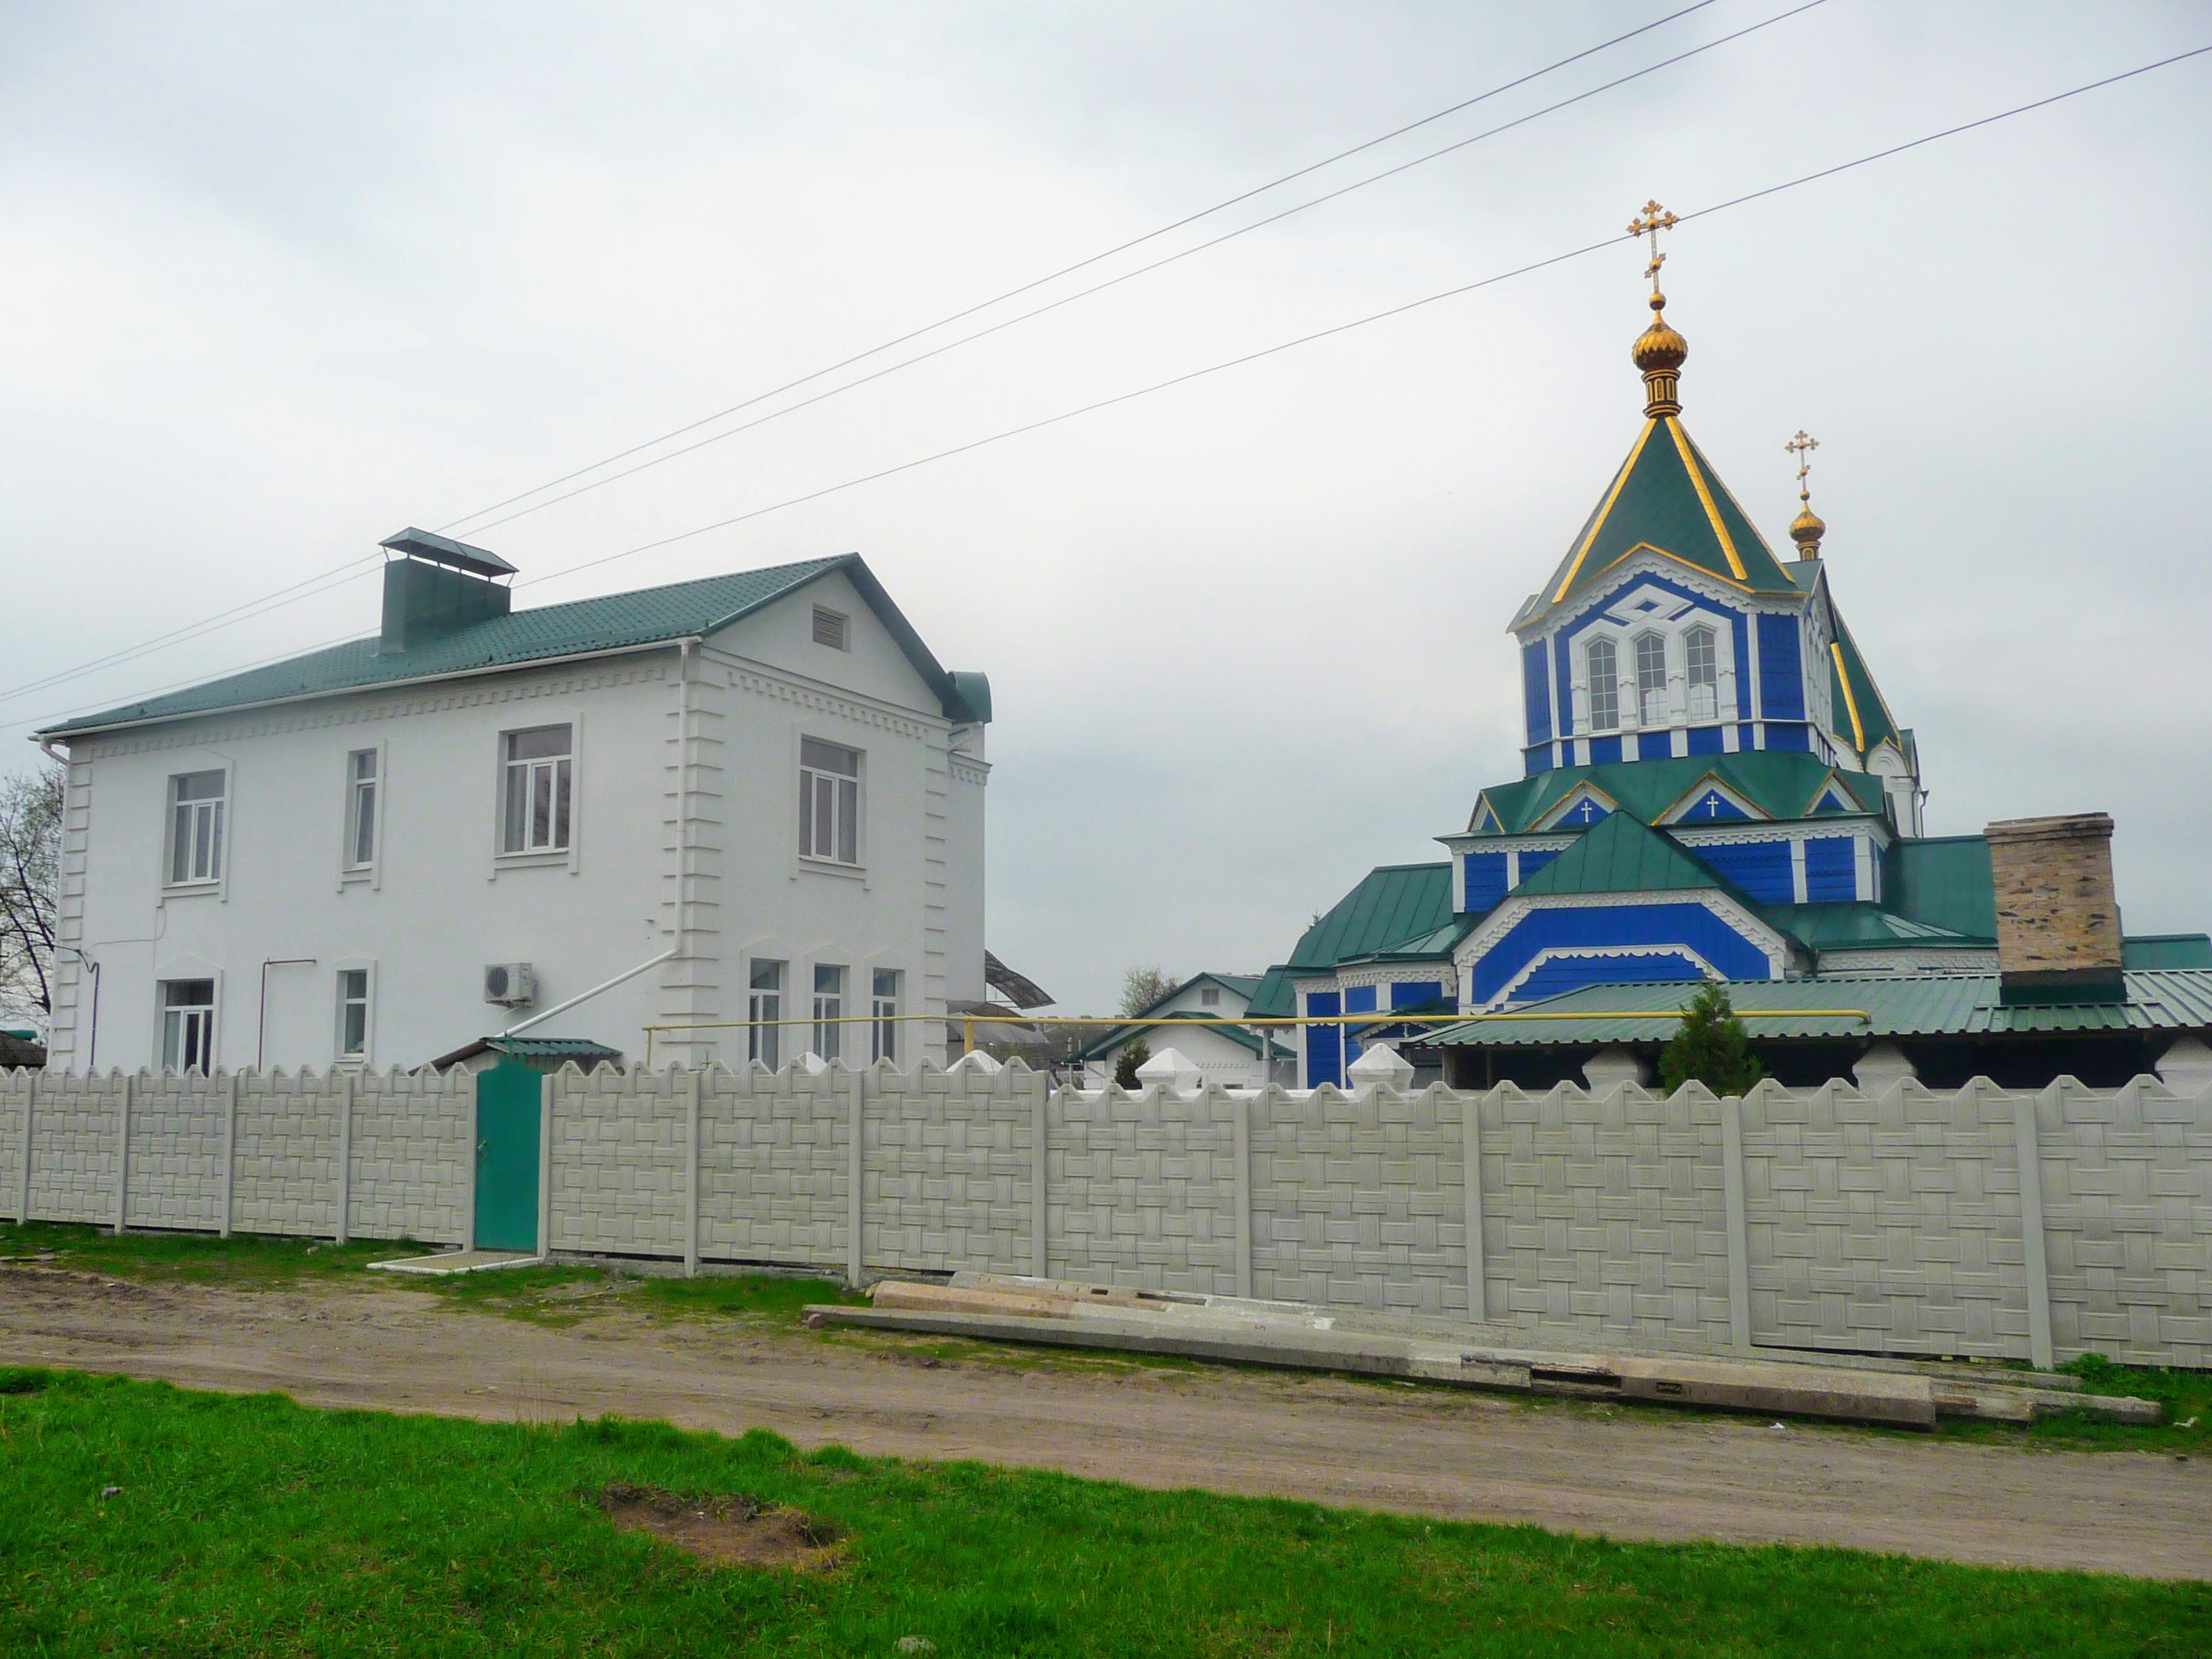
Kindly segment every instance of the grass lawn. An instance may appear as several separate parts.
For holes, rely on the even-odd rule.
[[[838,1448],[805,1455],[766,1432],[732,1440],[614,1420],[552,1428],[302,1409],[280,1396],[219,1396],[84,1375],[0,1370],[0,1653],[48,1656],[502,1655],[892,1655],[901,1637],[926,1636],[942,1656],[1018,1655],[2200,1655],[2212,1634],[2212,1586],[1976,1569],[1834,1550],[1621,1544],[1193,1492],[1157,1493],[1042,1473],[861,1459]],[[790,1506],[839,1533],[843,1564],[825,1573],[708,1565],[653,1536],[616,1529],[598,1501],[611,1483]]]
[[[711,1273],[695,1279],[625,1273],[582,1263],[429,1278],[367,1272],[368,1262],[428,1251],[427,1247],[370,1242],[340,1245],[299,1238],[135,1232],[120,1235],[84,1224],[0,1223],[0,1266],[19,1260],[145,1282],[181,1282],[246,1290],[297,1288],[313,1281],[367,1284],[438,1297],[453,1304],[548,1325],[572,1325],[603,1310],[619,1308],[667,1317],[721,1316],[769,1320],[796,1331],[798,1312],[810,1304],[866,1302],[832,1279],[763,1274]],[[2113,1365],[2092,1357],[2062,1368],[2082,1376],[2090,1392],[2154,1399],[2166,1412],[2163,1424],[2142,1428],[2066,1415],[2026,1426],[1945,1419],[1933,1432],[1941,1437],[2090,1449],[2151,1451],[2212,1456],[2212,1373]],[[810,1340],[870,1346],[894,1346],[941,1358],[1012,1369],[1087,1371],[1218,1369],[1207,1362],[1175,1357],[1030,1347],[957,1338],[923,1338],[832,1329],[807,1334]],[[1602,1409],[1686,1415],[1680,1407],[1611,1401]],[[1842,1425],[1820,1425],[1838,1433],[1920,1433]],[[1529,1409],[1589,1409],[1573,1401],[1529,1400]],[[1354,1378],[1382,1386],[1416,1387],[1398,1379]]]

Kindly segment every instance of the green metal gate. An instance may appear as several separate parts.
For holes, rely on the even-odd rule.
[[[478,1073],[477,1083],[476,1200],[473,1243],[479,1249],[536,1251],[538,1248],[541,1073],[526,1066],[504,1060]]]

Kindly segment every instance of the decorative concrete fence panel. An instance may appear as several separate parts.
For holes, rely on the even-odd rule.
[[[768,1263],[845,1274],[980,1269],[1473,1319],[1500,1332],[1729,1353],[1772,1347],[2063,1360],[2092,1350],[2129,1360],[2212,1368],[2212,1091],[2185,1096],[2148,1078],[2114,1091],[2063,1084],[2029,1095],[1976,1083],[1957,1091],[1759,1088],[1740,1100],[1690,1087],[1668,1098],[1637,1088],[1486,1091],[1054,1090],[1043,1074],[969,1060],[954,1068],[575,1070],[545,1079],[541,1235],[554,1250],[702,1263]],[[118,1225],[463,1242],[474,1224],[475,1079],[465,1073],[283,1073],[184,1077],[0,1073],[0,1215]]]

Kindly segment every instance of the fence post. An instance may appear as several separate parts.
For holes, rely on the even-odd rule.
[[[685,1278],[698,1277],[700,1260],[700,1147],[703,1067],[694,1066],[689,1073],[686,1102],[685,1200],[684,1243]]]
[[[351,1146],[356,1079],[350,1072],[342,1075],[339,1104],[337,1206],[335,1242],[341,1246],[349,1243]]]
[[[126,1073],[121,1079],[123,1087],[119,1103],[116,1170],[118,1188],[112,1232],[118,1237],[125,1232],[127,1205],[129,1130],[136,1083],[136,1077]]]
[[[242,1086],[242,1073],[234,1069],[229,1074],[222,1144],[223,1161],[219,1183],[221,1207],[219,1237],[226,1238],[232,1237],[234,1207],[235,1161],[235,1138]]]
[[[550,1258],[551,1209],[553,1182],[552,1152],[553,1143],[552,1127],[555,1097],[556,1074],[549,1072],[542,1075],[541,1085],[538,1254],[541,1259]]]
[[[1048,1107],[1053,1091],[1049,1072],[1036,1073],[1032,1112],[1032,1160],[1033,1229],[1031,1274],[1041,1279],[1048,1276]]]
[[[852,1095],[848,1127],[848,1285],[854,1290],[860,1289],[863,1276],[864,1073],[855,1073]],[[921,1075],[917,1073],[916,1084],[921,1082]]]
[[[1731,1095],[1720,1097],[1726,1248],[1731,1345],[1739,1349],[1748,1349],[1752,1343],[1749,1298],[1747,1231],[1742,1116],[1744,1102],[1741,1097]]]
[[[1254,1107],[1269,1097],[1265,1087],[1248,1098],[1231,1095],[1225,1091],[1208,1091],[1212,1097],[1225,1102],[1232,1113],[1233,1182],[1236,1231],[1234,1266],[1237,1296],[1249,1299],[1254,1296],[1254,1226],[1252,1180],[1251,1118]]]
[[[38,1093],[39,1073],[27,1072],[27,1086],[22,1118],[21,1158],[15,1208],[18,1224],[28,1222],[33,1147],[33,1123]]]
[[[1486,1249],[1484,1237],[1480,1135],[1480,1094],[1471,1091],[1462,1095],[1463,1205],[1465,1231],[1468,1302],[1470,1319],[1478,1323],[1487,1322]]]
[[[2055,1081],[2039,1095],[2021,1093],[2014,1096],[2014,1129],[2028,1321],[2031,1364],[2039,1370],[2051,1370],[2056,1361],[2051,1331],[2039,1121],[2039,1101],[2047,1097],[2063,1122],[2063,1081]]]

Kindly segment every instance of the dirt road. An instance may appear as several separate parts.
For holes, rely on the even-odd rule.
[[[935,1360],[903,1347],[728,1319],[656,1320],[613,1305],[558,1328],[468,1310],[416,1291],[349,1285],[245,1291],[110,1280],[71,1271],[0,1271],[0,1361],[112,1371],[221,1390],[281,1389],[305,1403],[546,1421],[614,1413],[730,1433],[764,1425],[808,1448],[835,1440],[864,1453],[1044,1467],[1161,1488],[1184,1486],[1644,1539],[1833,1544],[1985,1563],[2212,1578],[2212,1461],[2144,1453],[2063,1453],[1826,1429],[1525,1403],[1472,1394],[1223,1370]]]

